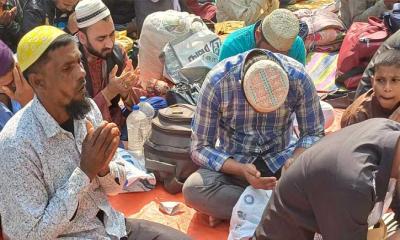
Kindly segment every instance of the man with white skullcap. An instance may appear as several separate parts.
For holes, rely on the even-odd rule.
[[[114,209],[109,202],[107,195],[114,195],[121,193],[126,179],[126,172],[123,162],[116,153],[120,137],[120,132],[116,124],[103,121],[99,110],[91,99],[87,98],[85,92],[85,73],[80,60],[81,54],[73,37],[59,29],[51,26],[40,26],[27,33],[20,41],[17,49],[18,65],[36,94],[32,100],[11,118],[0,133],[0,155],[7,161],[0,161],[0,187],[1,197],[0,212],[3,230],[10,239],[116,239],[139,240],[155,239],[162,240],[189,239],[186,235],[171,228],[148,221],[125,219],[123,215]]]
[[[133,106],[132,97],[132,87],[135,83],[136,75],[133,70],[131,62],[122,48],[115,43],[115,33],[114,24],[109,10],[101,0],[82,0],[77,5],[75,9],[77,25],[79,29],[78,35],[82,54],[82,62],[86,72],[86,86],[89,96],[93,98],[102,113],[104,119],[117,124],[121,130],[126,128],[126,120],[122,114],[119,104],[121,99],[128,107]]]
[[[324,120],[317,93],[312,81],[301,64],[294,60],[281,54],[275,54],[266,50],[256,49],[229,58],[221,62],[210,71],[205,80],[198,98],[198,104],[192,126],[192,137],[191,154],[192,160],[201,167],[187,179],[182,188],[186,203],[197,210],[210,216],[210,224],[214,223],[216,219],[230,219],[233,207],[246,187],[250,185],[258,189],[273,189],[284,165],[289,166],[299,154],[319,140],[324,134]],[[297,141],[292,138],[293,112],[299,121],[300,135]]]
[[[298,36],[300,23],[296,16],[290,11],[286,9],[276,9],[261,21],[261,20],[256,23],[237,30],[228,35],[222,44],[219,57],[219,62],[234,55],[248,51],[255,48],[265,49],[277,53],[281,53],[293,58],[305,65],[306,57],[306,52],[303,40]]]

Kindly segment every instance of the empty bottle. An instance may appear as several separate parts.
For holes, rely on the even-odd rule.
[[[144,136],[146,140],[150,137],[151,132],[151,128],[152,124],[151,123],[153,118],[155,114],[155,110],[152,106],[151,104],[146,101],[148,99],[144,96],[141,96],[140,99],[140,103],[138,104],[140,108],[140,112],[141,111],[146,115],[147,119],[146,131],[146,135]]]
[[[126,121],[128,133],[128,149],[136,153],[137,154],[142,155],[143,153],[143,146],[146,139],[146,134],[148,121],[146,116],[142,111],[141,113],[140,108],[137,104],[132,107],[132,111],[129,115]]]
[[[155,113],[155,111],[151,104],[147,102],[147,98],[145,96],[141,96],[140,99],[139,106],[141,111],[146,114],[146,116],[150,119],[152,119],[154,117]]]

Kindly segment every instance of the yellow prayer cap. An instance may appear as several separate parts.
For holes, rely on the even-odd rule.
[[[22,71],[23,72],[36,62],[46,50],[54,41],[58,37],[67,33],[55,27],[51,26],[43,25],[45,26],[39,26],[35,28],[23,36],[18,45],[17,50],[17,56],[18,62]]]

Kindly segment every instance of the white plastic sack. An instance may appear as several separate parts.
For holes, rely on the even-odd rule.
[[[261,220],[262,215],[265,209],[272,194],[272,190],[265,190],[255,189],[251,186],[248,186],[242,194],[233,209],[232,216],[230,222],[230,230],[228,240],[244,240],[251,239],[255,232],[256,228]]]
[[[149,191],[155,188],[156,183],[156,179],[153,173],[147,173],[145,166],[144,160],[135,157],[126,150],[118,147],[117,152],[119,158],[123,160],[125,166],[126,174],[126,180],[123,189],[124,192],[138,192]]]
[[[208,29],[203,29],[197,32],[191,31],[185,35],[174,39],[166,44],[163,50],[164,62],[164,71],[163,75],[172,82],[176,84],[184,82],[192,84],[197,80],[201,84],[209,70],[217,64],[221,43],[219,37],[213,32]]]
[[[153,13],[146,17],[142,29],[139,41],[139,53],[138,62],[140,70],[140,80],[145,90],[147,88],[146,83],[153,79],[162,79],[164,63],[159,59],[165,45],[170,41],[185,35],[190,31],[196,32],[208,28],[202,21],[200,17],[184,12],[179,12],[171,10],[167,11],[157,12]]]

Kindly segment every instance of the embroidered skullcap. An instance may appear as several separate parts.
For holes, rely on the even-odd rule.
[[[2,41],[0,39],[0,76],[2,76],[6,74],[10,69],[11,67],[15,62],[13,57],[13,53],[9,47]]]
[[[35,28],[23,36],[18,45],[17,50],[17,56],[18,62],[22,72],[23,72],[36,62],[53,42],[60,36],[66,34],[65,32],[55,27],[51,26],[43,25],[44,26],[39,26]]]
[[[83,1],[79,1],[79,2],[75,8],[76,15],[78,28],[80,29],[93,25],[106,17],[110,16],[110,12],[109,10],[104,3],[100,0],[81,0]]]
[[[262,59],[252,64],[245,73],[243,84],[243,88],[246,98],[249,103],[257,112],[266,113],[274,111],[280,107],[286,100],[289,89],[289,81],[286,73],[280,65],[271,60]]]
[[[275,9],[272,13],[265,17],[261,25],[264,38],[266,39],[271,46],[280,51],[288,51],[291,47],[293,43],[299,32],[299,21],[295,15],[290,11],[286,9]]]

